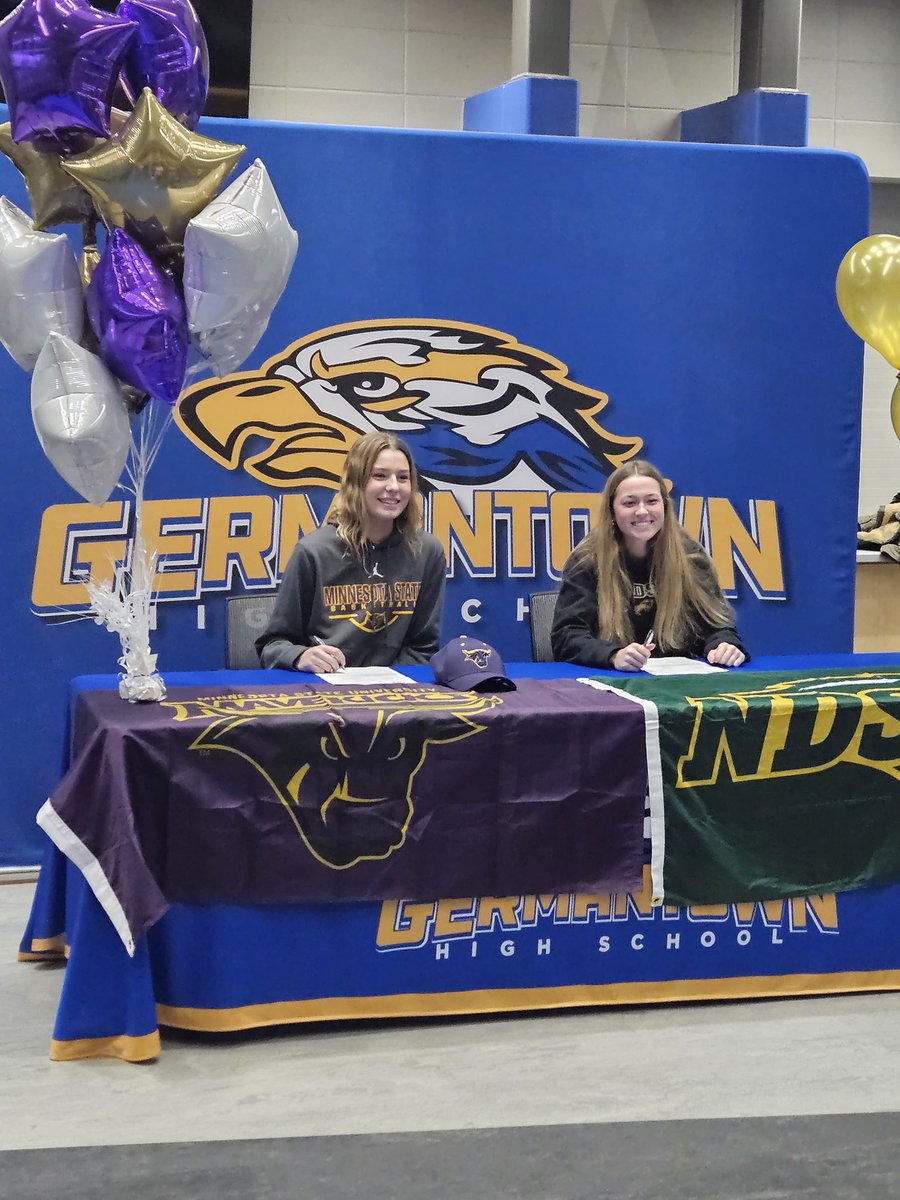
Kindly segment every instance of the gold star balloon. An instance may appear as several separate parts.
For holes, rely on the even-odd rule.
[[[41,230],[58,223],[80,222],[90,213],[92,206],[90,196],[62,169],[60,156],[56,153],[39,151],[29,142],[14,143],[11,134],[11,123],[0,124],[0,150],[8,156],[24,177],[32,210],[34,228]]]
[[[37,149],[33,143],[26,141],[16,143],[12,138],[11,123],[0,124],[0,150],[9,157],[24,178],[32,210],[33,228],[43,230],[53,225],[65,223],[79,223],[91,215],[93,208],[90,195],[63,170],[61,156],[56,152]],[[114,132],[121,130],[129,114],[114,108],[111,113],[110,122]],[[94,145],[98,139],[86,139],[86,146]],[[99,139],[102,145],[106,145],[106,139]]]
[[[122,130],[90,151],[62,162],[63,170],[89,193],[108,228],[123,227],[149,248],[162,249],[181,242],[188,222],[212,200],[246,147],[207,138],[185,128],[165,110],[150,90],[146,88]]]

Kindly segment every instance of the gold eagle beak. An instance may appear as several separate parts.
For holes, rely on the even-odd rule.
[[[205,381],[188,389],[181,398],[174,418],[186,436],[229,471],[242,467],[259,481],[274,487],[338,487],[346,454],[361,435],[360,431],[333,419],[325,419],[293,382],[275,377],[255,376],[230,376],[221,380]],[[249,438],[264,439],[268,443],[263,449],[253,448],[244,456]]]

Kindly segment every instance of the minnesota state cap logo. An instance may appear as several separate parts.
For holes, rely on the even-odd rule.
[[[361,434],[375,431],[394,432],[409,444],[425,487],[503,486],[526,487],[540,484],[563,491],[598,491],[609,473],[640,451],[641,438],[612,435],[596,419],[609,401],[605,394],[572,382],[564,363],[493,329],[451,321],[389,320],[339,325],[320,330],[290,345],[256,372],[243,372],[195,385],[182,395],[176,416],[180,429],[205,453],[228,470],[242,469],[266,485],[279,488],[338,487],[346,453]]]

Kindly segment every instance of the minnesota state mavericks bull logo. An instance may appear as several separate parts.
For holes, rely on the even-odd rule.
[[[563,363],[499,331],[451,321],[387,321],[335,325],[297,341],[257,372],[243,372],[193,386],[181,398],[176,420],[185,434],[212,459],[232,471],[240,467],[270,487],[338,487],[345,455],[360,435],[374,431],[394,432],[409,443],[425,488],[479,486],[528,487],[536,484],[567,491],[596,491],[603,487],[603,477],[637,453],[642,439],[612,435],[596,419],[609,400],[605,394],[572,382]]]
[[[341,871],[365,861],[385,859],[404,844],[414,812],[414,781],[433,748],[475,736],[485,728],[472,718],[503,703],[495,694],[453,693],[426,686],[382,690],[356,689],[223,696],[200,700],[164,702],[179,721],[215,717],[191,744],[191,751],[225,751],[238,755],[258,771],[277,797],[309,852],[322,864]]]

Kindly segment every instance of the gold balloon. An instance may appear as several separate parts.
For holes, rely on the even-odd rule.
[[[92,208],[91,198],[62,168],[62,160],[58,154],[41,152],[28,142],[14,143],[11,134],[11,123],[0,124],[0,150],[9,157],[24,177],[32,211],[33,227],[38,230],[43,230],[52,225],[62,223],[80,223]]]
[[[94,271],[99,264],[101,257],[96,246],[84,246],[79,259],[79,269],[82,286],[86,289],[91,281]]]
[[[90,195],[63,170],[62,160],[58,154],[41,152],[30,142],[14,142],[11,135],[11,123],[0,124],[0,150],[10,158],[24,178],[31,205],[33,228],[43,230],[53,225],[65,223],[79,223],[94,211]],[[128,114],[118,109],[112,109],[110,123],[114,132],[120,130],[125,124]],[[88,139],[84,148],[100,142],[105,144],[105,139]]]
[[[892,426],[897,437],[900,438],[900,375],[892,394],[890,412]]]
[[[246,147],[207,138],[186,129],[165,110],[150,90],[146,88],[121,131],[97,145],[95,149],[65,161],[62,168],[90,193],[107,227],[124,227],[146,245],[159,248],[183,241],[186,224],[212,200]]]
[[[836,287],[838,304],[846,321],[861,338],[875,349],[896,369],[900,370],[900,237],[880,233],[861,240],[848,251],[838,269]]]

